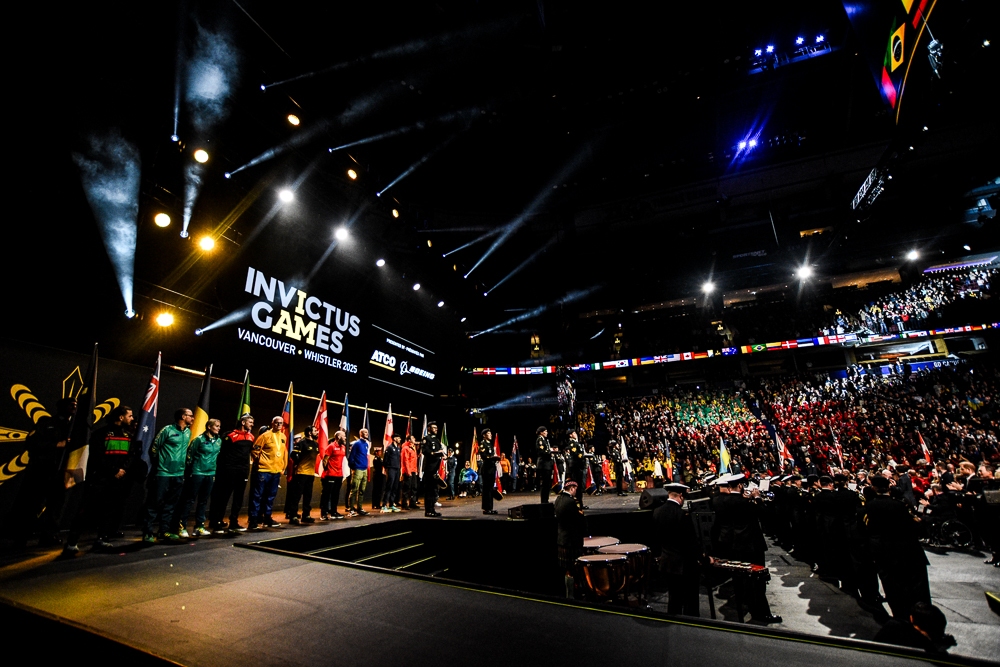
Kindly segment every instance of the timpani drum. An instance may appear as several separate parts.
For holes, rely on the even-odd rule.
[[[576,562],[586,588],[599,599],[614,598],[625,586],[628,576],[628,559],[626,555],[620,554],[590,554],[579,557]]]
[[[605,536],[592,536],[584,538],[583,549],[585,554],[596,554],[599,549],[615,545],[620,542],[617,538]]]
[[[610,554],[625,555],[627,559],[627,583],[629,587],[635,587],[644,584],[650,572],[652,560],[651,550],[645,545],[634,543],[625,543],[598,548],[598,554]]]

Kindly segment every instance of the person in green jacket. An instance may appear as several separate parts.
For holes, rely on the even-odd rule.
[[[192,439],[188,448],[187,460],[188,464],[182,499],[177,508],[172,524],[180,538],[188,538],[187,523],[193,505],[197,500],[195,527],[192,532],[197,536],[207,536],[211,534],[205,525],[206,519],[206,510],[215,480],[216,464],[221,445],[220,431],[222,423],[217,419],[209,419],[206,423],[206,429],[204,433]]]
[[[158,433],[150,448],[151,464],[151,471],[147,481],[147,491],[144,509],[143,532],[143,543],[154,543],[157,537],[154,527],[160,529],[158,536],[162,539],[176,540],[180,539],[176,533],[170,532],[174,527],[169,524],[173,519],[174,510],[183,490],[188,445],[190,440],[190,426],[194,419],[192,410],[186,407],[176,410],[174,423],[166,426]]]

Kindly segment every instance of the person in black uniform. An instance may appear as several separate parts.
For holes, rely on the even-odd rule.
[[[623,489],[624,477],[624,460],[623,460],[621,443],[613,439],[608,444],[608,457],[612,464],[615,477],[615,483],[617,496],[625,496],[626,494]]]
[[[421,453],[423,457],[423,476],[425,517],[442,517],[441,513],[437,512],[435,508],[438,492],[435,475],[439,468],[444,455],[438,435],[438,427],[436,422],[429,422],[428,431],[421,443]]]
[[[131,489],[132,479],[129,475],[135,459],[136,448],[132,440],[133,410],[126,406],[119,406],[109,415],[110,424],[94,432],[91,436],[86,481],[82,483],[83,494],[78,511],[71,524],[63,554],[74,554],[79,551],[77,544],[81,533],[89,524],[97,527],[97,537],[94,550],[106,550],[114,547],[110,540],[118,533],[126,500]]]
[[[544,504],[548,503],[549,494],[551,490],[554,466],[553,453],[551,446],[547,437],[548,431],[547,427],[541,426],[536,429],[535,451],[537,468],[537,477],[540,490],[540,502]]]
[[[583,554],[583,545],[585,534],[585,520],[583,510],[575,500],[576,482],[570,479],[564,486],[562,492],[557,495],[554,504],[554,511],[557,527],[557,553],[559,565],[564,574],[565,593],[567,598],[574,598],[575,580],[573,576],[576,559]]]
[[[583,496],[588,460],[584,445],[578,438],[578,434],[574,431],[569,432],[569,440],[565,454],[567,458],[567,478],[577,482],[576,498],[579,505],[585,509],[583,500]]]
[[[668,500],[653,512],[653,519],[661,549],[659,568],[667,583],[669,596],[667,613],[700,616],[698,591],[701,565],[707,560],[693,522],[688,512],[683,509],[684,493],[690,489],[685,484],[671,483],[663,487],[668,494]]]
[[[383,463],[386,478],[384,491],[381,504],[383,512],[400,511],[398,506],[401,459],[401,447],[402,437],[398,434],[393,434],[391,443],[385,448]]]
[[[928,561],[919,542],[919,519],[912,516],[905,503],[889,496],[890,484],[889,479],[879,476],[871,480],[877,495],[865,504],[864,517],[872,556],[884,589],[886,598],[895,619],[905,621],[917,602],[931,603],[927,569]]]
[[[738,474],[729,477],[727,483],[729,493],[720,495],[713,500],[715,519],[713,546],[717,556],[758,565],[765,565],[766,542],[756,512],[756,504],[744,495],[745,475]],[[766,624],[782,622],[782,618],[771,613],[766,597],[766,579],[758,576],[738,582],[737,593],[745,600],[753,621]],[[755,501],[758,492],[753,493]]]
[[[496,482],[497,463],[499,460],[499,456],[494,447],[492,432],[489,427],[484,427],[480,434],[480,444],[479,451],[482,461],[479,473],[482,484],[482,490],[481,503],[483,514],[494,515],[499,513],[493,508],[494,500],[494,493]]]

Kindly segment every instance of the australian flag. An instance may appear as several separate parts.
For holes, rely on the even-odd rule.
[[[148,473],[151,467],[150,450],[151,444],[156,433],[156,418],[159,389],[162,353],[158,353],[157,360],[148,386],[146,391],[137,425],[136,438],[141,448],[141,460],[146,464]]]

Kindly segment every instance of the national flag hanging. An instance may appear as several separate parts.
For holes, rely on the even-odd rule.
[[[844,467],[842,446],[840,444],[833,430],[832,425],[829,426],[830,430],[833,441],[833,444],[838,457],[840,469]]]
[[[931,453],[924,440],[921,433],[918,431],[917,433],[924,457],[928,464],[933,466],[933,462]]]
[[[659,460],[655,458],[654,463],[654,469],[653,473],[655,477],[664,478],[663,468]]]
[[[369,431],[369,439],[370,437],[370,432],[368,418],[368,405],[366,402],[363,417],[363,422],[361,428]],[[360,434],[360,429],[359,432]]]
[[[156,419],[162,354],[158,353],[157,359],[143,400],[142,409],[137,423],[136,438],[141,447],[141,460],[147,465],[147,472],[150,471],[151,462],[149,451],[156,432]]]
[[[782,467],[785,461],[791,461],[794,465],[794,458],[792,455],[790,450],[781,438],[777,431],[775,434],[777,448],[782,461]]]
[[[98,347],[96,342],[93,347],[92,356],[82,387],[76,397],[77,403],[77,412],[72,421],[65,453],[65,487],[69,488],[85,480],[87,466],[89,455],[89,441],[94,422],[95,400],[98,366]]]
[[[515,434],[513,441],[510,463],[511,469],[511,478],[516,490],[516,479],[517,481],[520,466],[519,459],[519,455],[517,439]]]
[[[329,432],[327,404],[325,390],[322,393],[313,422],[313,426],[318,432],[317,438],[318,446],[318,453],[316,461],[316,476],[321,476],[323,469],[323,458],[326,456],[329,445]]]
[[[720,458],[720,464],[718,474],[720,475],[725,474],[730,472],[730,467],[731,457],[723,439],[720,438],[719,454]]]
[[[595,483],[594,479],[590,465],[587,466],[584,487],[584,491],[588,491],[593,487]]]
[[[439,469],[439,475],[443,481],[447,479],[447,450],[450,445],[449,444],[447,436],[447,430],[446,423],[443,423],[442,428],[442,435],[440,440],[442,451],[444,452]]]
[[[348,394],[346,392],[345,396],[342,413],[339,424],[338,430],[345,432],[345,436],[349,434],[349,405]]]
[[[412,412],[408,413],[407,421],[406,436],[406,440],[410,439],[411,434],[411,430]]]
[[[194,411],[194,420],[190,429],[190,441],[205,432],[207,421],[209,418],[209,401],[211,377],[213,365],[211,363],[206,369],[201,388],[198,404]]]
[[[495,467],[496,475],[496,490],[502,494],[504,493],[501,483],[501,468],[499,461]],[[494,452],[496,456],[499,456],[500,451],[499,438],[497,433],[494,442]]]
[[[237,416],[237,421],[241,420],[244,414],[251,414],[250,401],[250,394],[249,371],[246,369],[241,398],[239,412]]]
[[[472,469],[478,473],[478,467],[477,458],[479,450],[476,428],[474,426],[473,431],[473,435],[471,443],[470,457],[469,461]]]
[[[286,438],[286,460],[288,461],[287,474],[289,482],[294,474],[294,466],[290,455],[293,449],[293,399],[293,383],[290,382],[285,401],[282,410],[282,414],[283,426],[282,431]]]
[[[383,439],[383,445],[385,449],[392,443],[393,433],[393,423],[391,406],[390,402],[388,409],[384,434]]]
[[[425,413],[423,420],[422,432],[421,437],[422,439],[426,437],[428,433],[428,423],[427,416]]]

